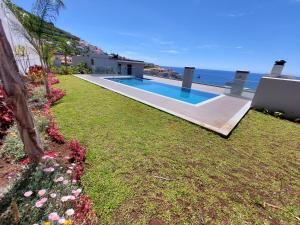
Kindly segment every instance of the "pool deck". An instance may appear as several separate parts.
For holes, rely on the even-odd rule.
[[[198,84],[193,84],[192,88],[194,89],[212,93],[219,94],[219,96],[196,105],[194,105],[156,94],[105,79],[104,78],[112,76],[82,75],[75,75],[76,77],[110,90],[148,105],[186,120],[218,133],[223,136],[228,136],[247,112],[250,108],[252,102],[244,98],[240,98],[224,95],[224,88]],[[181,86],[181,82],[179,81],[149,76],[144,76],[144,78],[151,79],[162,83],[171,84],[177,86]]]

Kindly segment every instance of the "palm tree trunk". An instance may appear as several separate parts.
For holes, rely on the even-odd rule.
[[[1,18],[0,21],[0,79],[2,82],[5,92],[7,96],[7,101],[12,107],[17,124],[20,135],[24,145],[24,150],[33,161],[37,162],[42,158],[43,152],[41,145],[40,139],[34,124],[33,118],[31,112],[28,107],[26,98],[27,94],[24,82],[20,74],[10,45],[8,41],[3,28]]]

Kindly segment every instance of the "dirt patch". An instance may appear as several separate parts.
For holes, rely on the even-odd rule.
[[[11,182],[19,175],[22,170],[22,165],[16,164],[11,164],[8,160],[2,159],[0,159],[0,189],[7,187],[10,183]]]

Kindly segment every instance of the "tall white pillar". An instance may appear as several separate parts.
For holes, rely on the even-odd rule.
[[[194,74],[195,68],[193,67],[185,67],[183,79],[182,86],[182,88],[189,89],[191,89],[192,86],[192,82]]]
[[[249,71],[236,71],[235,78],[231,88],[230,94],[236,96],[241,96],[244,89],[245,83],[248,77],[249,73]]]
[[[280,77],[284,68],[284,66],[286,62],[285,60],[278,60],[280,61],[276,61],[272,69],[270,76],[276,78],[276,77]]]

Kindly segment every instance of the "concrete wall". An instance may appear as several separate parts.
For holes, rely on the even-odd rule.
[[[252,103],[252,107],[259,109],[263,109],[265,108],[271,111],[280,111],[284,112],[286,117],[292,119],[300,117],[300,80],[292,80],[288,79],[274,78],[265,77],[261,79],[261,80],[254,97]]]
[[[2,0],[0,0],[0,17],[5,33],[14,53],[15,57],[17,63],[21,74],[25,74],[29,66],[37,65],[41,65],[38,55],[32,45],[23,37],[22,33],[25,32],[24,28],[14,15],[6,6]]]

